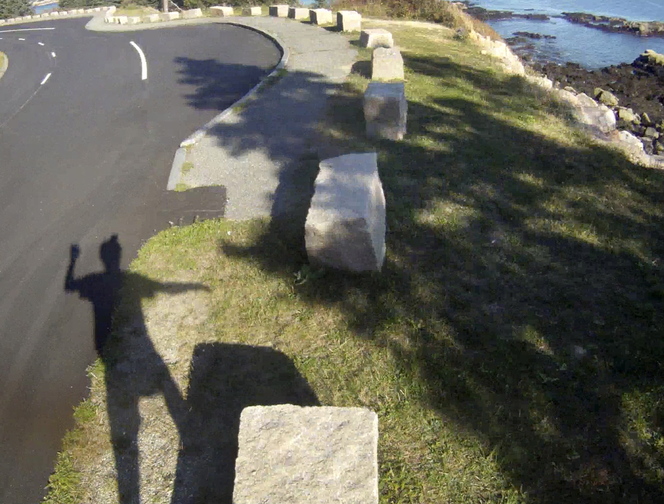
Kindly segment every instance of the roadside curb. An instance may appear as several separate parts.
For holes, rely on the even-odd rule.
[[[8,63],[9,59],[7,55],[5,53],[1,52],[0,53],[3,57],[2,63],[0,66],[0,78],[1,80],[8,68]]]
[[[237,107],[242,105],[252,99],[264,85],[272,79],[276,78],[280,71],[285,68],[290,56],[290,51],[280,39],[276,35],[256,27],[236,21],[231,22],[223,22],[223,24],[227,24],[249,29],[258,32],[271,40],[278,46],[282,53],[281,59],[271,73],[264,78],[242,97],[192,134],[180,143],[180,147],[185,147],[193,145],[199,141],[210,129],[224,121],[233,111]]]
[[[252,30],[264,36],[273,41],[282,52],[282,56],[279,62],[270,74],[265,77],[242,97],[205,124],[180,143],[180,148],[176,151],[169,176],[167,186],[167,190],[175,190],[181,178],[182,171],[182,167],[186,160],[187,148],[193,146],[198,142],[214,127],[220,124],[230,116],[231,116],[236,108],[252,100],[259,91],[270,81],[277,78],[279,74],[286,66],[290,56],[290,52],[287,46],[276,35],[251,25],[236,21],[219,21],[220,24],[227,24]]]

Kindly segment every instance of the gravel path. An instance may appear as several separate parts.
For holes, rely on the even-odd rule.
[[[287,19],[267,17],[228,19],[253,26],[274,35],[291,52],[285,71],[276,82],[263,90],[245,107],[240,107],[213,128],[187,152],[188,170],[180,175],[179,182],[192,187],[219,185],[226,187],[227,197],[226,218],[236,220],[287,213],[306,187],[302,185],[304,175],[300,176],[303,159],[315,152],[312,144],[316,126],[324,111],[327,98],[348,75],[357,53],[345,36],[318,27]]]

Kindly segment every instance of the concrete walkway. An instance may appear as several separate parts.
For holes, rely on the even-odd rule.
[[[307,188],[301,160],[316,153],[312,144],[317,124],[325,110],[327,98],[348,75],[358,53],[351,46],[347,37],[318,27],[287,19],[270,17],[240,17],[227,19],[252,26],[274,35],[291,52],[285,71],[275,83],[262,89],[255,99],[234,111],[213,127],[193,146],[187,149],[186,159],[188,170],[182,170],[178,179],[180,183],[192,187],[220,185],[225,187],[227,196],[226,218],[237,220],[288,213]]]

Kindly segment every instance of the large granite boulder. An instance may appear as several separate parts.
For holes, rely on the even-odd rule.
[[[275,17],[288,17],[289,11],[289,5],[285,4],[278,4],[274,5],[269,5],[269,15]]]
[[[180,12],[168,12],[166,13],[161,13],[159,14],[160,18],[160,20],[165,21],[176,20],[180,18]]]
[[[260,503],[295,504],[333,503],[338,504],[378,504],[378,465],[377,460],[378,420],[375,413],[363,408],[301,407],[290,405],[254,406],[243,409],[241,414],[233,496],[233,504],[256,504]]]
[[[404,80],[404,63],[403,58],[398,48],[394,47],[390,48],[379,47],[374,50],[372,56],[372,72],[371,79],[379,81]]]
[[[310,15],[310,9],[306,8],[294,7],[289,8],[288,16],[289,18],[297,20],[309,19]]]
[[[203,17],[202,9],[198,8],[187,10],[182,11],[181,15],[182,19],[191,19]]]
[[[250,7],[246,7],[243,11],[244,14],[250,16],[261,16],[262,14],[262,8],[259,6],[252,6]]]
[[[376,153],[347,154],[320,162],[320,170],[315,182],[314,193],[305,224],[305,243],[310,262],[352,272],[381,271],[385,255],[385,199],[378,171]]]
[[[211,16],[216,17],[225,17],[234,15],[234,8],[227,6],[213,6],[209,9]]]
[[[366,29],[361,31],[360,40],[360,47],[373,48],[381,47],[390,48],[394,46],[393,36],[389,31],[382,29]]]
[[[405,87],[403,83],[389,83],[371,82],[364,94],[364,113],[366,124],[366,135],[373,138],[382,138],[394,140],[402,140],[407,131],[407,103],[405,95]]]
[[[333,20],[332,11],[328,9],[310,9],[310,22],[315,25],[323,25],[332,24]]]
[[[361,31],[361,16],[359,12],[353,11],[339,11],[337,14],[337,27],[340,31],[345,32],[356,32]]]

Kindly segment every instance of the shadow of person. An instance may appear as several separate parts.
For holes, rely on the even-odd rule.
[[[181,393],[168,368],[153,346],[146,329],[141,310],[141,300],[152,297],[159,292],[174,294],[192,290],[208,289],[201,284],[189,283],[161,283],[120,269],[122,247],[116,234],[100,245],[99,254],[105,267],[104,271],[76,278],[74,274],[75,265],[80,253],[78,245],[71,245],[69,266],[65,277],[64,288],[66,292],[74,292],[92,304],[94,315],[94,338],[96,351],[104,364],[105,381],[107,397],[107,407],[116,466],[119,497],[120,504],[138,504],[140,500],[140,486],[138,440],[140,421],[138,402],[141,397],[162,394],[170,414],[178,428],[185,423],[186,405]],[[122,301],[137,318],[130,331],[119,333],[111,333],[114,312],[118,305],[121,287],[129,283],[132,288],[123,290]]]

